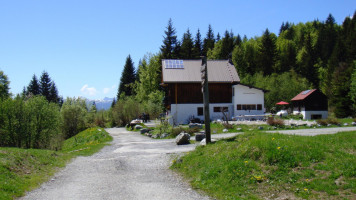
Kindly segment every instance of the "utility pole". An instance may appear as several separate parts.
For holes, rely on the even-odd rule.
[[[205,56],[202,56],[201,73],[202,85],[202,89],[204,104],[204,114],[205,128],[206,142],[207,144],[211,143],[211,139],[210,122],[209,103],[209,96],[208,79],[207,60]]]

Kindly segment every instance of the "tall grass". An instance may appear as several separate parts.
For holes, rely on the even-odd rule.
[[[356,194],[356,132],[341,133],[333,135],[324,135],[312,137],[300,136],[293,136],[253,132],[237,136],[233,139],[221,141],[215,144],[201,147],[179,159],[174,161],[172,168],[181,172],[190,179],[193,187],[201,189],[218,199],[253,199],[276,198],[283,195],[292,198],[298,197],[306,199],[330,199],[352,199]]]

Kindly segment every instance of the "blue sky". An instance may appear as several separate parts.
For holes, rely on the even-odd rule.
[[[261,35],[266,28],[277,34],[282,23],[286,21],[295,23],[311,21],[317,19],[324,21],[330,12],[335,18],[337,23],[341,24],[346,16],[352,16],[356,8],[356,0],[342,0],[338,1],[322,0],[309,1],[303,0],[296,1],[268,0],[253,1],[225,0],[216,1],[208,0],[190,0],[172,1],[156,0],[146,1],[132,0],[128,1],[110,0],[0,0],[0,69],[9,77],[11,92],[15,94],[20,93],[25,85],[26,87],[35,73],[39,77],[43,71],[47,71],[56,84],[60,95],[67,97],[81,96],[91,99],[97,99],[116,96],[118,85],[126,58],[130,53],[136,68],[140,59],[147,53],[157,53],[162,43],[164,32],[170,17],[180,39],[188,27],[194,36],[199,28],[204,38],[210,23],[215,33],[222,35],[227,30],[232,30],[235,34],[246,35],[248,38]]]

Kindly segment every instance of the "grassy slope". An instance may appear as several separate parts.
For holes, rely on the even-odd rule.
[[[112,139],[104,129],[92,128],[78,134],[78,135],[65,141],[62,151],[41,150],[35,149],[4,148],[0,148],[0,200],[5,199],[12,199],[24,195],[26,191],[28,191],[37,187],[42,183],[48,180],[59,168],[64,167],[67,162],[72,158],[79,155],[83,155],[85,156],[90,155],[98,151]]]
[[[294,136],[253,132],[239,135],[235,138],[218,142],[212,145],[203,146],[175,161],[171,167],[181,172],[191,181],[193,187],[198,188],[219,199],[250,199],[275,198],[279,196],[296,197],[307,199],[353,199],[356,195],[356,132],[348,132],[331,135],[323,135],[312,137]]]

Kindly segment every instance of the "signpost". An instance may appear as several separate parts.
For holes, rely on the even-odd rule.
[[[207,144],[211,143],[211,139],[210,122],[209,103],[209,98],[208,79],[207,60],[205,56],[203,56],[202,59],[201,70],[202,88],[203,97],[204,103],[204,116],[205,126],[206,144]]]

